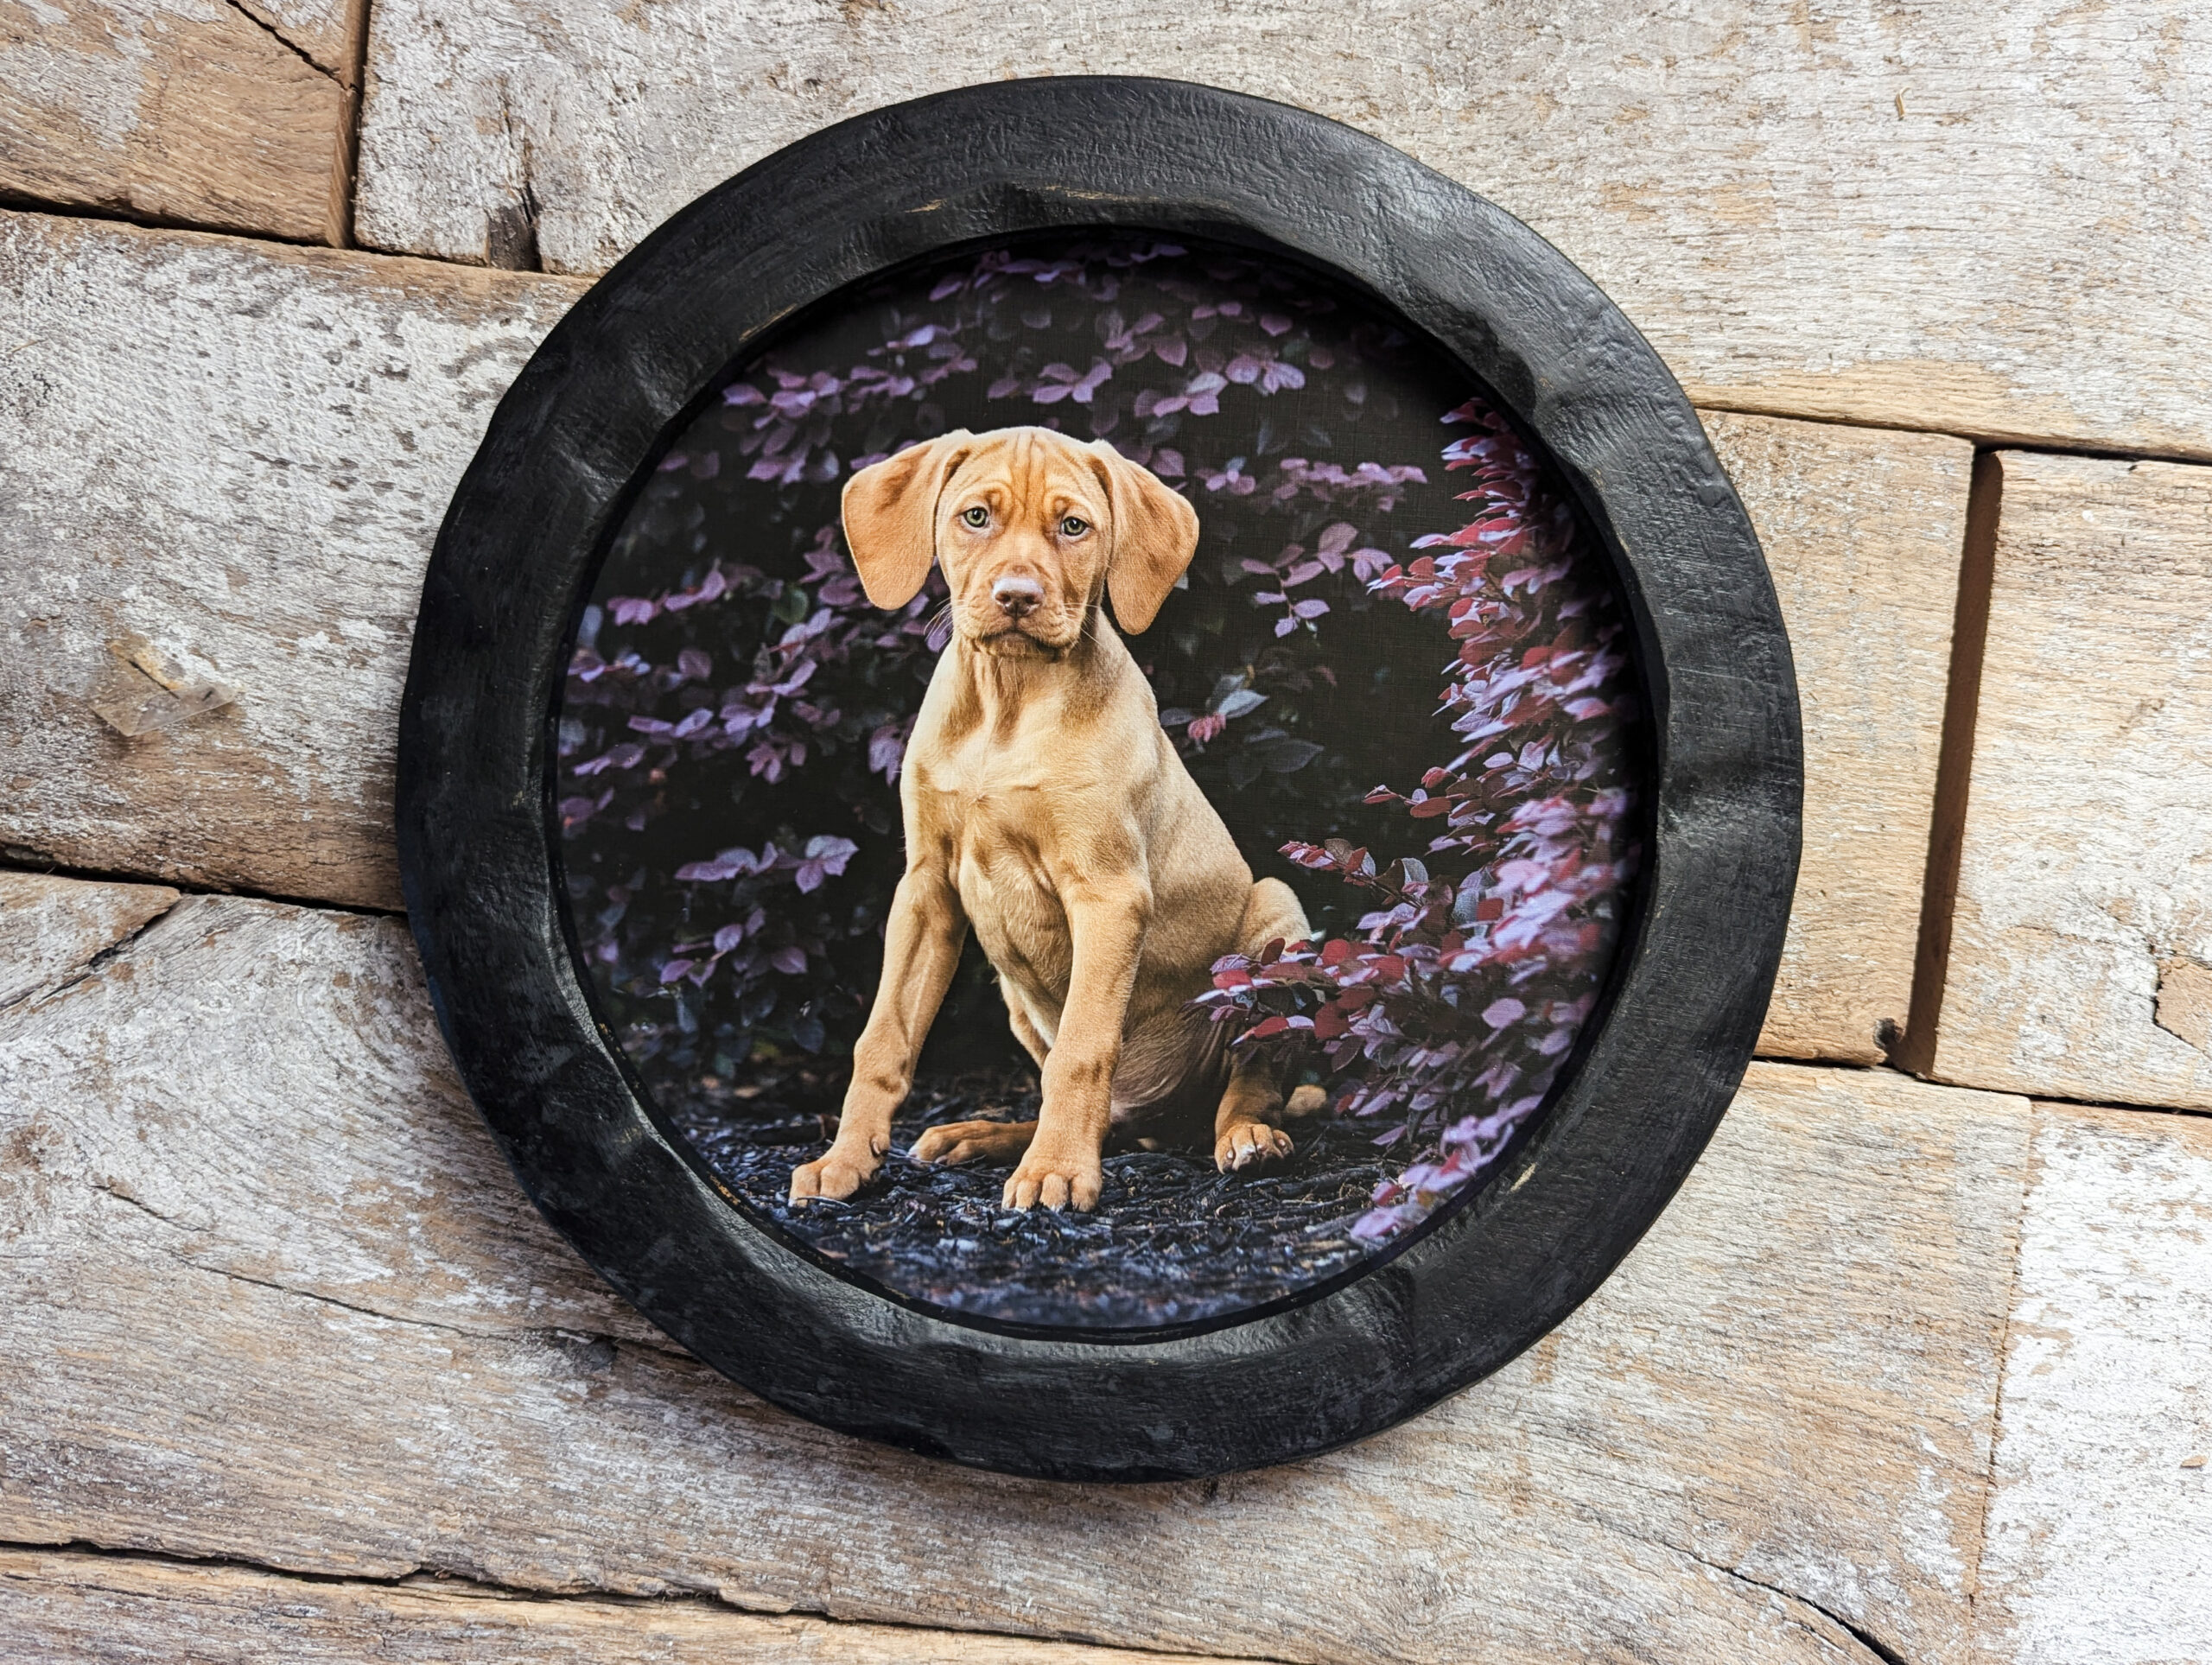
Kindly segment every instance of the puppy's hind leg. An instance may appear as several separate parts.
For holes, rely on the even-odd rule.
[[[1228,1172],[1289,1156],[1294,1147],[1290,1136],[1281,1128],[1285,1106],[1275,1067],[1248,1052],[1236,1059],[1217,1112],[1215,1154],[1218,1170]],[[1268,878],[1254,883],[1236,941],[1237,952],[1256,956],[1272,942],[1297,943],[1311,937],[1311,927],[1294,892],[1280,880]]]
[[[927,1129],[916,1140],[910,1153],[913,1160],[953,1166],[978,1160],[1009,1163],[1017,1163],[1031,1144],[1038,1125],[1035,1122],[1014,1122],[976,1120],[942,1124]]]
[[[943,1124],[923,1131],[912,1147],[909,1156],[918,1161],[953,1166],[978,1160],[1018,1163],[1033,1137],[1038,1123],[975,1120]],[[1001,982],[1012,1033],[1042,1071],[1051,1047],[1011,988]]]

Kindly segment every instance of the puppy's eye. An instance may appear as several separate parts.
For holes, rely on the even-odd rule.
[[[980,529],[988,525],[990,518],[988,508],[979,504],[963,512],[961,518],[964,523],[971,527]]]
[[[1071,539],[1081,537],[1090,529],[1089,523],[1078,517],[1071,515],[1065,518],[1060,524],[1060,531],[1063,536]]]

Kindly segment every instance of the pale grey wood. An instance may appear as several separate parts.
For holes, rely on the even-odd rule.
[[[1976,1609],[1983,1655],[2022,1665],[2161,1665],[2212,1657],[2212,1122],[2201,1117],[2038,1104],[1987,1534]]]
[[[1948,967],[1929,1073],[1946,1080],[2075,1099],[2212,1109],[2212,1062],[2197,1016],[2212,979],[2212,467],[2007,453]]]
[[[1803,852],[1783,958],[1758,1048],[1765,1055],[1883,1063],[1909,1014],[1974,451],[1964,440],[1707,413],[1705,425],[1760,535],[1789,633],[1802,711],[1806,769]]]
[[[1872,1660],[1837,1617],[1914,1661],[1963,1661],[2028,1122],[2024,1101],[1928,1087],[1886,1072],[1760,1065],[1689,1185],[1619,1274],[1561,1329],[1491,1381],[1402,1428],[1322,1459],[1198,1485],[1075,1489],[974,1474],[830,1435],[763,1406],[662,1343],[578,1265],[524,1202],[447,1071],[398,924],[224,898],[189,897],[82,982],[0,1013],[0,1293],[10,1318],[0,1370],[7,1416],[0,1537],[24,1545],[77,1541],[379,1578],[437,1569],[543,1591],[711,1592],[739,1605],[1294,1660]]]
[[[90,884],[40,875],[0,871],[0,1007],[55,985],[166,912],[176,900],[179,893],[163,887]]]
[[[531,1598],[455,1581],[417,1578],[396,1585],[308,1580],[240,1567],[198,1566],[140,1557],[0,1550],[0,1630],[13,1657],[105,1665],[221,1661],[226,1665],[356,1665],[367,1659],[402,1665],[1199,1665],[1199,1658],[979,1634],[738,1613],[706,1599],[638,1601]]]
[[[687,200],[772,150],[842,118],[950,87],[1007,77],[1102,73],[1189,78],[1311,108],[1379,136],[1517,213],[1588,270],[1629,313],[1700,403],[1770,412],[2212,456],[2212,244],[2202,226],[2203,110],[2212,100],[2212,11],[2140,0],[2080,8],[2065,0],[1983,7],[1849,0],[1810,10],[1778,0],[1445,6],[1421,0],[1077,0],[829,5],[812,0],[674,0],[643,8],[582,0],[378,0],[372,26],[358,226],[365,242],[457,259],[512,258],[521,223],[549,270],[598,272]]]
[[[580,287],[570,283],[30,215],[0,216],[0,841],[66,867],[385,906],[398,904],[390,818],[393,730],[422,578],[436,528],[499,395]],[[108,645],[136,632],[186,674],[231,685],[237,702],[177,728],[125,739],[94,713],[92,689],[117,667]]]
[[[0,621],[18,644],[0,670],[0,841],[77,868],[380,907],[399,906],[390,796],[398,696],[429,542],[497,396],[580,284],[370,257],[315,253],[31,216],[0,216],[0,413],[16,442],[0,449],[0,566],[22,576],[0,596]],[[1966,448],[1940,438],[1719,416],[1712,429],[1772,550],[1803,670],[1812,758],[1806,880],[1767,1045],[1777,1052],[1873,1062],[1880,1023],[1902,1013],[1921,865]],[[118,664],[109,645],[137,632],[184,673],[236,688],[236,703],[174,728],[125,740],[97,715],[90,690]]]
[[[315,242],[340,241],[347,216],[349,135],[352,29],[341,16],[334,30],[320,14],[346,11],[350,0],[274,0],[253,9],[215,0],[0,0],[0,191],[17,197]],[[301,29],[274,29],[289,14]]]

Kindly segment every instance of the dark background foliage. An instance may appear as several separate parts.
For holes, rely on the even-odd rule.
[[[1547,1090],[1603,976],[1627,871],[1627,678],[1609,592],[1570,515],[1514,438],[1433,348],[1325,284],[1272,260],[1122,237],[983,251],[879,284],[807,323],[722,389],[678,440],[629,513],[583,619],[560,724],[558,798],[576,932],[601,999],[650,1089],[667,1104],[707,1090],[739,1117],[834,1113],[880,963],[882,915],[901,863],[895,773],[941,641],[941,580],[895,616],[868,607],[842,551],[837,495],[855,468],[940,431],[1035,423],[1110,442],[1192,499],[1203,531],[1186,581],[1133,647],[1192,772],[1255,868],[1293,883],[1319,937],[1263,968],[1224,965],[1214,1013],[1285,1057],[1414,1167],[1361,1222],[1368,1236],[1390,1236],[1473,1174]],[[925,1081],[1027,1068],[973,945],[924,1058]]]

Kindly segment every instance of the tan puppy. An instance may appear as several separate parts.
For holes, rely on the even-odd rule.
[[[1289,1153],[1275,1073],[1251,1058],[1231,1058],[1217,1029],[1188,1012],[1219,956],[1311,935],[1297,897],[1278,880],[1255,880],[1233,840],[1161,729],[1151,688],[1103,611],[1106,595],[1124,629],[1145,630],[1194,553],[1198,522],[1184,498],[1101,442],[1085,445],[1037,427],[952,432],[858,472],[843,490],[843,524],[866,594],[880,607],[904,607],[939,562],[950,588],[954,633],[925,692],[900,777],[907,862],[887,920],[885,964],[834,1141],[827,1154],[793,1171],[791,1200],[850,1197],[874,1175],[969,927],[998,973],[1014,1033],[1040,1067],[1043,1104],[1036,1123],[964,1122],[929,1129],[912,1153],[929,1162],[1019,1158],[1003,1192],[1007,1206],[1092,1209],[1102,1192],[1101,1150],[1112,1122],[1211,1111],[1216,1160],[1224,1171]]]

